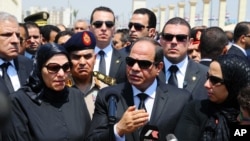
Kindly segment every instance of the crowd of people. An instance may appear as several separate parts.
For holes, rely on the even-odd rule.
[[[60,23],[56,25],[41,25],[36,22],[37,13],[34,18],[30,17],[26,18],[24,23],[19,23],[14,15],[4,12],[0,12],[0,117],[0,141],[59,141],[63,140],[74,141],[133,141],[154,140],[165,141],[169,135],[175,135],[179,141],[229,141],[234,125],[250,125],[250,22],[244,21],[237,24],[233,32],[225,31],[221,28],[215,26],[211,27],[201,26],[192,27],[184,18],[175,17],[168,20],[161,31],[156,31],[157,18],[153,11],[146,8],[136,9],[132,14],[127,28],[121,29],[115,27],[115,15],[110,7],[101,6],[93,9],[89,22],[81,19],[76,20],[72,28],[68,27]]]

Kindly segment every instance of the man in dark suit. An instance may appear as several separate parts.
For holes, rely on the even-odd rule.
[[[200,64],[202,64],[208,66],[209,66],[212,60],[216,58],[216,57],[225,53],[227,48],[225,47],[228,45],[229,41],[224,31],[219,27],[210,27],[206,29],[201,36],[199,48],[200,48],[201,56]]]
[[[125,61],[125,55],[122,54],[112,46],[112,38],[115,31],[115,17],[113,12],[110,8],[101,6],[94,9],[91,15],[90,24],[90,31],[95,35],[96,39],[96,43],[95,52],[97,54],[96,63],[95,61],[94,71],[98,71],[102,73],[111,77],[116,78],[116,82],[118,83],[126,81],[125,66],[126,66]]]
[[[15,91],[25,84],[27,78],[28,78],[29,74],[32,69],[32,61],[21,55],[18,55],[18,47],[20,42],[19,39],[20,36],[19,27],[16,17],[8,13],[4,12],[0,12],[0,68],[1,66],[0,72],[1,76],[0,81],[0,92],[5,93],[11,93]]]
[[[160,40],[162,46],[164,51],[164,67],[163,72],[160,76],[160,79],[165,82],[169,83],[169,80],[174,80],[171,78],[175,78],[174,81],[176,83],[172,84],[180,88],[185,89],[191,93],[194,99],[203,99],[207,98],[207,91],[203,85],[206,80],[206,76],[208,69],[208,67],[195,62],[191,59],[189,59],[187,53],[188,47],[191,41],[190,37],[190,33],[191,29],[189,23],[184,19],[176,17],[169,20],[164,26]],[[173,68],[173,75],[170,74]]]
[[[150,10],[146,8],[137,8],[133,13],[128,25],[129,31],[129,36],[131,43],[135,42],[138,39],[142,37],[149,37],[153,39],[156,35],[156,28],[157,20],[156,16],[153,11]],[[131,45],[128,46],[120,50],[121,52],[126,54],[128,56],[130,52],[131,46]]]
[[[234,43],[230,48],[227,53],[228,54],[235,54],[244,58],[248,59],[250,56],[247,56],[247,54],[246,50],[249,49],[250,49],[250,22],[242,21],[244,22],[239,22],[236,26],[234,30],[233,39],[234,39]]]
[[[116,140],[139,141],[139,133],[144,125],[149,124],[158,127],[159,133],[158,140],[165,140],[166,135],[173,132],[174,129],[184,106],[191,100],[191,96],[188,92],[160,81],[157,78],[163,66],[163,52],[162,48],[156,40],[145,37],[137,40],[132,46],[130,54],[126,59],[127,69],[126,67],[128,82],[105,88],[100,90],[95,103],[95,110],[90,130],[88,135],[87,140],[101,140],[99,141],[107,140],[111,141]],[[108,110],[108,105],[107,98],[109,94],[114,93],[114,89],[120,100],[117,103],[117,119],[114,124],[114,126],[109,129]]]

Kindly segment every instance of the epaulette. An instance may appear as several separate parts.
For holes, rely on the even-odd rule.
[[[97,71],[94,71],[93,74],[96,78],[106,84],[112,86],[110,85],[115,85],[116,83],[116,79],[101,73]]]

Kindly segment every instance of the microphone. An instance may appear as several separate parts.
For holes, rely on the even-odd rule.
[[[158,127],[151,125],[145,125],[142,129],[140,135],[140,141],[158,141],[159,137],[159,132]]]
[[[111,125],[115,124],[116,120],[117,106],[117,102],[119,101],[119,97],[118,92],[117,90],[112,90],[114,89],[110,90],[110,92],[106,97],[107,102],[108,100],[108,116],[109,124],[113,124]]]
[[[168,134],[166,137],[166,141],[178,141],[178,140],[175,136],[174,134]]]

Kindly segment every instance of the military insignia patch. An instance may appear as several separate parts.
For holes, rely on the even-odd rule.
[[[86,32],[84,32],[82,36],[82,40],[84,45],[89,46],[91,43],[91,39],[88,33]]]

